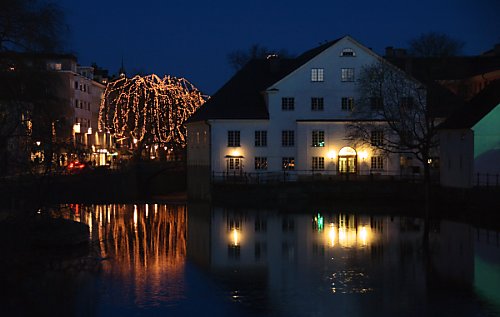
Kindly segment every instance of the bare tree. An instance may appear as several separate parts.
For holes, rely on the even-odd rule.
[[[285,49],[275,50],[268,49],[268,48],[259,44],[252,44],[248,49],[244,50],[239,49],[229,53],[227,57],[229,65],[236,70],[241,69],[247,63],[251,60],[254,59],[266,58],[267,56],[276,54],[281,57],[286,58],[290,57],[290,54]]]
[[[446,57],[459,55],[464,45],[464,42],[453,38],[443,33],[432,32],[422,34],[416,38],[415,38],[410,41],[409,53],[416,57]]]
[[[438,120],[433,116],[428,104],[426,87],[397,68],[385,62],[381,61],[362,69],[358,81],[358,87],[361,97],[353,112],[354,121],[348,128],[348,135],[359,143],[368,144],[385,153],[398,153],[406,156],[410,155],[417,159],[423,167],[426,214],[428,214],[431,176],[431,159],[437,148],[437,130]]]

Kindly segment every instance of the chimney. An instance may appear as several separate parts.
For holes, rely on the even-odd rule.
[[[392,46],[389,46],[385,48],[385,56],[388,57],[393,57],[394,55],[394,50]]]
[[[278,54],[272,53],[270,54],[268,54],[266,58],[269,62],[271,72],[274,73],[279,71],[280,67],[280,59]]]

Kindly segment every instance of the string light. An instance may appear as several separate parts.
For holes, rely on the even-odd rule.
[[[122,77],[108,84],[105,90],[99,113],[99,129],[112,133],[116,139],[127,139],[131,142],[145,144],[161,144],[170,148],[184,148],[186,143],[186,133],[184,122],[205,102],[208,97],[203,95],[197,88],[184,78],[178,78],[171,76],[165,76],[161,78],[154,74],[144,76],[137,75],[131,78]]]

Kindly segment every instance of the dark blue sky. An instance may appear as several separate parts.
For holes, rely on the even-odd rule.
[[[408,41],[424,32],[434,31],[443,32],[466,43],[463,51],[466,55],[477,54],[492,48],[495,43],[500,43],[500,0],[368,0],[346,1],[288,0],[266,1],[256,0],[222,1],[146,0],[141,1],[119,0],[88,0],[82,1],[58,0],[67,14],[67,21],[71,30],[69,49],[78,56],[80,65],[89,65],[92,61],[116,74],[123,58],[128,73],[139,71],[161,75],[168,74],[186,78],[206,94],[212,94],[224,84],[234,72],[227,63],[227,54],[234,50],[248,48],[251,44],[258,43],[269,48],[286,49],[293,54],[299,54],[326,40],[332,40],[348,34],[382,55],[386,46],[407,47]]]

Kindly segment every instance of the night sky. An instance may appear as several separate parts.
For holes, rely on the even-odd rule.
[[[58,0],[67,14],[66,18],[70,29],[70,38],[67,45],[69,51],[77,55],[80,64],[89,65],[93,62],[109,70],[111,74],[117,73],[123,58],[128,74],[137,72],[175,75],[186,78],[206,94],[212,94],[226,82],[234,72],[227,62],[227,54],[237,49],[245,49],[255,43],[274,49],[285,49],[292,54],[299,54],[325,41],[349,35],[382,55],[386,46],[407,47],[409,40],[424,32],[435,31],[445,33],[466,43],[462,53],[469,55],[478,54],[492,48],[495,43],[500,43],[500,0],[391,0],[323,1],[312,0],[304,1],[291,0],[265,1],[257,0],[221,1],[147,0],[141,1],[119,0],[88,0],[84,1]]]

